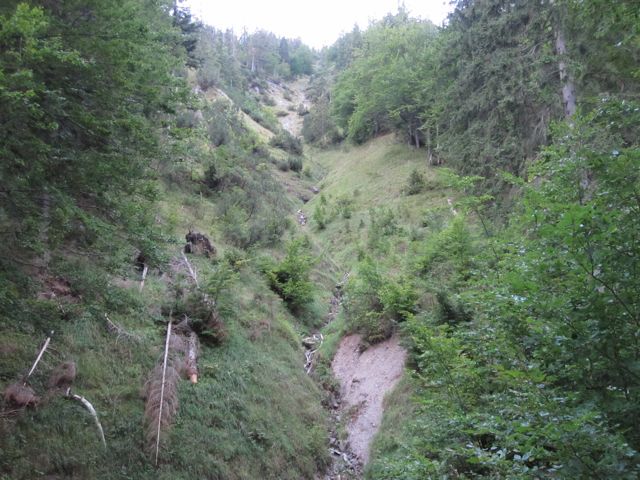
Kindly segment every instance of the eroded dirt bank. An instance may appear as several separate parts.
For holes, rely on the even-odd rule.
[[[351,451],[355,454],[364,466],[368,461],[370,444],[379,427],[383,414],[383,400],[385,395],[392,390],[402,376],[407,352],[399,343],[399,338],[395,336],[386,341],[371,347],[361,353],[360,349],[361,335],[351,335],[342,339],[332,363],[332,369],[341,386],[341,410],[346,417],[346,426]]]
[[[302,131],[303,121],[303,116],[298,113],[300,109],[305,110],[310,107],[306,98],[305,91],[309,84],[309,76],[302,76],[294,81],[281,85],[269,81],[269,92],[272,96],[278,110],[284,116],[279,116],[279,120],[283,128],[295,136],[300,136]]]

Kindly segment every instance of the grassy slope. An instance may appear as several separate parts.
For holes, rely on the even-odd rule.
[[[31,381],[38,394],[45,392],[48,374],[61,360],[72,359],[79,365],[74,391],[89,398],[98,412],[105,430],[108,451],[101,451],[92,421],[80,406],[58,396],[43,400],[37,408],[11,413],[7,405],[0,417],[0,479],[52,478],[164,478],[168,479],[193,478],[232,479],[265,478],[289,479],[310,478],[327,462],[326,416],[321,406],[322,393],[304,372],[300,335],[305,328],[290,315],[278,297],[270,291],[251,259],[261,254],[282,255],[276,250],[251,252],[221,303],[229,336],[221,346],[202,345],[199,361],[200,377],[197,386],[182,380],[179,386],[179,410],[162,448],[160,468],[154,468],[143,444],[143,399],[140,392],[156,361],[161,357],[165,328],[160,306],[172,303],[172,282],[189,289],[189,279],[174,268],[188,227],[209,235],[222,257],[228,248],[217,223],[214,200],[185,191],[178,186],[161,185],[162,199],[158,204],[157,220],[166,236],[166,242],[155,244],[167,261],[149,273],[143,294],[138,292],[139,275],[130,262],[133,251],[124,244],[114,250],[110,269],[102,262],[68,253],[53,260],[55,272],[69,280],[75,297],[33,301],[34,309],[43,313],[37,318],[17,318],[14,323],[0,323],[0,380],[2,387],[18,379],[27,370],[46,331],[56,329],[54,340]],[[217,264],[205,258],[191,256],[202,286],[216,278]],[[107,333],[103,313],[140,339],[134,342]],[[31,278],[33,294],[43,289],[37,278]],[[64,315],[58,307],[59,299],[64,305]]]
[[[393,136],[389,135],[372,140],[361,146],[345,146],[326,151],[315,151],[311,155],[318,168],[327,173],[320,183],[321,195],[315,196],[304,208],[310,217],[322,203],[321,194],[326,199],[325,208],[330,219],[325,229],[319,230],[316,222],[311,219],[308,228],[313,232],[317,242],[324,246],[324,253],[342,267],[342,272],[353,271],[360,254],[364,252],[374,257],[381,267],[393,272],[412,260],[420,242],[436,228],[432,223],[433,212],[445,218],[451,217],[447,200],[451,192],[441,186],[437,170],[427,166],[422,153],[396,142]],[[402,442],[403,425],[410,420],[413,407],[411,381],[405,378],[386,400],[385,418],[372,446],[371,465]],[[330,382],[329,363],[337,348],[340,337],[350,328],[342,312],[335,321],[323,329],[325,341],[318,355],[320,362],[318,372],[323,381]],[[398,226],[397,232],[385,238],[382,247],[371,248],[369,244],[371,233],[371,208],[389,208]],[[415,168],[425,177],[425,189],[421,193],[409,196],[404,193],[409,176]],[[345,219],[336,210],[339,199],[346,199],[352,209],[351,218]]]
[[[446,192],[439,188],[435,188],[436,171],[427,167],[422,153],[397,142],[392,134],[372,140],[361,146],[348,146],[312,153],[312,159],[328,173],[321,183],[321,194],[312,199],[305,208],[310,217],[321,201],[321,195],[327,200],[327,212],[331,220],[325,229],[317,232],[317,237],[334,259],[348,271],[354,264],[359,249],[365,246],[368,238],[371,208],[387,208],[392,210],[399,225],[406,233],[412,228],[422,228],[424,209],[446,207]],[[425,175],[427,187],[421,194],[408,196],[403,194],[409,175],[415,168]],[[352,210],[351,218],[346,219],[336,212],[336,204],[341,199],[349,203]],[[406,235],[394,238],[399,242],[390,253],[402,256],[406,248]],[[311,220],[311,228],[317,230],[317,224]]]
[[[90,311],[96,306],[80,302],[66,321],[47,320],[46,326],[57,329],[50,352],[46,354],[31,384],[40,392],[44,391],[48,373],[61,360],[72,359],[77,362],[79,374],[74,390],[90,399],[101,416],[109,448],[106,453],[101,452],[92,423],[83,410],[71,402],[58,398],[43,402],[39,407],[0,419],[0,478],[33,478],[38,472],[61,475],[66,478],[189,478],[206,476],[210,478],[310,478],[324,462],[326,431],[320,391],[301,369],[303,357],[293,320],[280,301],[266,286],[264,280],[249,268],[242,269],[233,292],[234,307],[225,319],[230,337],[222,346],[203,346],[199,360],[200,380],[196,386],[183,381],[180,385],[180,408],[162,456],[164,463],[156,472],[143,450],[143,401],[139,393],[155,361],[160,357],[164,331],[162,325],[153,322],[160,318],[159,307],[170,294],[165,280],[153,271],[142,294],[137,293],[137,276],[132,268],[123,278],[113,278],[91,265],[82,263],[84,271],[78,273],[78,282],[89,274],[107,279],[106,292],[127,306],[108,312],[112,320],[142,339],[138,343],[108,334],[101,319],[103,311]],[[46,327],[35,322],[31,325],[2,325],[0,346],[4,354],[0,376],[5,386],[28,368]],[[213,267],[209,259],[193,259],[202,283],[211,278]],[[167,254],[178,253],[183,225],[177,225],[175,238],[176,244],[168,247]],[[181,222],[193,221],[188,209],[182,209]],[[179,204],[180,194],[174,192],[169,208]],[[206,210],[211,206],[203,199],[201,207]],[[43,300],[43,309],[54,308]]]
[[[0,349],[3,353],[0,376],[4,386],[26,371],[45,332],[55,327],[57,334],[31,384],[43,392],[48,374],[59,360],[74,359],[80,371],[74,389],[91,400],[102,418],[109,449],[101,452],[92,423],[80,407],[59,397],[45,401],[36,409],[0,418],[0,478],[32,478],[51,474],[59,478],[311,478],[326,461],[326,422],[319,389],[302,371],[302,354],[299,339],[309,328],[297,323],[269,289],[250,261],[261,252],[251,252],[226,298],[229,339],[221,346],[203,346],[199,360],[200,382],[195,386],[183,381],[180,385],[180,408],[162,452],[162,464],[156,471],[143,448],[143,402],[140,392],[149,372],[161,354],[164,331],[160,306],[172,301],[167,276],[171,259],[177,257],[188,227],[209,235],[222,257],[227,249],[217,221],[214,200],[174,187],[163,186],[157,216],[168,241],[158,245],[168,262],[150,273],[143,294],[137,293],[138,275],[129,262],[131,250],[113,251],[116,267],[109,270],[88,258],[61,256],[59,262],[79,299],[72,299],[62,320],[56,301],[38,301],[43,316],[1,326]],[[370,226],[370,207],[389,207],[401,229],[387,240],[390,245],[384,257],[387,266],[401,265],[411,254],[411,236],[424,230],[424,209],[446,209],[446,192],[436,189],[435,175],[416,152],[386,136],[357,147],[346,147],[310,154],[311,178],[318,179],[330,218],[326,229],[318,231],[313,219],[298,231],[312,238],[319,261],[313,278],[323,290],[306,324],[322,321],[331,285],[355,265],[359,251],[366,249]],[[327,337],[321,353],[325,370],[346,324],[342,315],[326,329]],[[311,179],[291,173],[277,172],[290,196],[297,197],[310,190]],[[416,168],[426,175],[428,189],[412,197],[401,194],[410,173]],[[105,332],[103,313],[141,339],[134,343]],[[202,284],[216,277],[216,265],[208,259],[193,257]],[[408,401],[408,394],[396,395],[392,415],[400,415]],[[351,217],[346,219],[335,211],[340,198],[350,205]],[[322,198],[319,194],[303,207],[309,217]],[[393,426],[386,422],[379,437],[392,434]],[[176,273],[171,281],[190,284],[183,274]],[[303,205],[299,198],[292,198],[293,209]],[[262,252],[279,257],[277,249]]]

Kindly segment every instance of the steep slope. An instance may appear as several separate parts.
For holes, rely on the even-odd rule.
[[[268,82],[268,94],[273,100],[275,104],[273,107],[274,113],[278,118],[280,123],[283,128],[295,136],[300,136],[302,131],[303,117],[308,111],[310,106],[305,94],[305,91],[309,84],[309,76],[303,76],[293,81],[279,84],[272,82]]]
[[[323,151],[311,150],[308,155],[323,178],[318,182],[319,192],[303,208],[303,212],[309,219],[306,229],[311,233],[323,256],[330,259],[346,274],[336,288],[342,306],[334,320],[323,329],[324,342],[316,356],[316,369],[314,375],[334,392],[333,417],[337,422],[335,449],[348,457],[353,455],[359,464],[354,473],[347,461],[333,470],[342,475],[355,475],[369,461],[371,442],[379,430],[386,403],[383,399],[390,394],[402,376],[406,353],[397,335],[388,340],[379,337],[372,346],[370,336],[350,333],[367,331],[354,321],[350,296],[353,284],[361,278],[360,261],[367,256],[373,256],[387,275],[382,282],[392,284],[398,273],[412,256],[411,244],[417,238],[421,238],[430,227],[427,222],[434,214],[452,216],[448,201],[452,193],[444,188],[435,170],[426,166],[426,161],[419,151],[398,143],[393,136],[382,136],[360,146],[345,146]],[[409,196],[410,178],[417,172],[424,183],[419,191]]]
[[[270,261],[283,258],[282,236],[290,229],[297,199],[289,199],[275,179],[276,161],[258,136],[240,126],[231,109],[206,101],[197,112],[185,112],[185,117],[197,119],[184,133],[187,141],[172,144],[182,161],[158,166],[163,180],[156,183],[155,237],[147,238],[142,251],[113,237],[103,240],[112,245],[112,255],[96,256],[89,249],[71,245],[51,252],[50,270],[32,272],[24,304],[29,309],[14,311],[14,321],[0,324],[0,378],[3,387],[21,381],[47,332],[55,330],[51,343],[29,382],[41,401],[24,409],[11,404],[16,399],[5,396],[0,417],[0,475],[25,480],[38,472],[53,478],[209,478],[232,479],[265,478],[311,478],[328,463],[326,414],[320,405],[324,395],[304,371],[301,336],[325,314],[320,307],[296,319],[270,287],[266,275]],[[200,333],[197,385],[178,380],[176,391],[166,394],[177,401],[177,409],[166,426],[163,420],[159,465],[155,469],[143,431],[145,385],[162,358],[167,322],[173,318],[176,323],[186,319]],[[104,428],[107,448],[102,450],[89,415],[48,384],[51,372],[63,360],[74,360],[78,371],[71,390],[92,401]],[[193,245],[184,261],[185,235],[191,230],[207,237],[212,247],[210,254]],[[215,148],[210,139],[213,132],[226,143]],[[148,267],[142,286],[142,265]]]

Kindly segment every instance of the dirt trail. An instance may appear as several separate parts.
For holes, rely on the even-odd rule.
[[[351,450],[364,466],[368,461],[370,444],[382,421],[384,396],[392,390],[402,376],[407,352],[399,343],[399,338],[395,336],[386,341],[371,347],[360,353],[361,335],[351,335],[343,338],[332,363],[332,369],[341,386],[341,409],[344,414],[349,415],[346,426]]]

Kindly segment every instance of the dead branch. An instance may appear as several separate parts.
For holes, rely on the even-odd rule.
[[[163,364],[162,380],[160,396],[160,401],[158,417],[157,428],[156,444],[155,455],[155,465],[157,466],[158,462],[160,439],[161,425],[162,413],[164,398],[164,392],[166,380],[167,363],[168,357],[169,347],[169,343],[171,334],[172,320],[170,320],[167,329],[167,331]]]
[[[454,208],[452,200],[449,198],[448,197],[447,202],[450,208],[453,215],[453,216],[457,216],[458,213],[456,209]]]
[[[28,378],[29,378],[34,371],[37,365],[41,359],[50,342],[53,335],[54,331],[51,331],[50,335],[45,341],[45,342],[40,351],[30,370],[24,379],[23,386],[26,386]]]
[[[144,287],[145,281],[148,271],[148,265],[144,264],[143,272],[142,273],[142,277],[139,289],[139,292],[143,292],[142,291]]]
[[[189,271],[189,273],[197,288],[199,288],[199,285],[197,277],[197,272],[191,265],[184,252],[182,252],[182,257]]]
[[[77,370],[75,362],[71,361],[65,361],[56,367],[51,374],[48,384],[49,388],[69,389],[76,378]]]
[[[125,330],[124,328],[110,320],[106,313],[104,314],[106,321],[106,327],[109,332],[117,336],[117,341],[121,336],[131,341],[140,342],[141,340],[140,336],[136,335]]]
[[[193,268],[191,264],[186,256],[184,252],[181,252],[184,262],[189,271],[190,276],[195,284],[197,289],[200,289],[198,280],[197,275],[197,269]],[[215,300],[211,300],[208,295],[208,294],[203,292],[203,298],[205,302],[210,303],[213,307],[215,304]]]
[[[305,372],[309,375],[313,367],[313,358],[315,354],[322,346],[324,338],[322,334],[318,333],[304,340],[303,343],[308,347],[305,351]],[[320,341],[319,345],[314,350],[310,349],[317,344],[318,340]]]
[[[29,386],[18,383],[13,383],[6,387],[3,393],[4,399],[7,404],[15,405],[20,408],[31,406],[36,406],[40,400],[35,394],[34,390]]]
[[[198,350],[198,338],[196,333],[192,331],[189,335],[188,338],[187,359],[186,363],[187,373],[192,384],[196,384],[198,380],[197,362]]]
[[[71,389],[69,387],[66,392],[66,397],[77,401],[81,403],[91,415],[93,418],[99,433],[99,436],[104,448],[107,449],[106,440],[104,434],[103,428],[100,422],[96,411],[92,404],[84,397],[76,394],[71,393]]]

